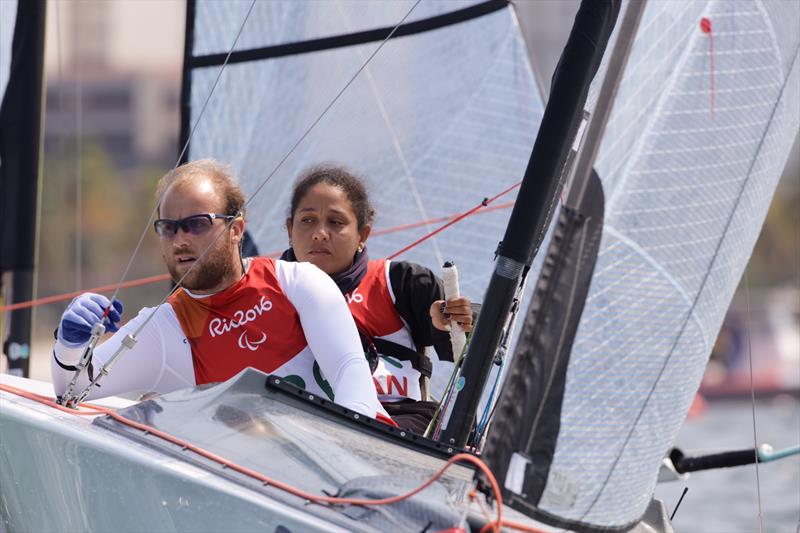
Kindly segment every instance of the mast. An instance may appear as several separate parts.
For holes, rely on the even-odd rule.
[[[495,421],[483,451],[485,459],[503,487],[503,500],[512,507],[530,516],[555,525],[573,528],[575,524],[566,522],[538,508],[548,477],[560,429],[567,370],[573,345],[589,291],[599,252],[605,215],[605,199],[602,184],[593,167],[646,3],[642,1],[628,4],[605,73],[593,114],[577,156],[567,198],[559,213],[554,236],[551,240],[530,308],[527,314],[503,391],[497,402]],[[520,424],[519,420],[530,420],[530,424]]]
[[[192,69],[191,64],[194,42],[194,35],[196,4],[195,0],[187,0],[186,5],[185,31],[184,46],[184,56],[182,68],[182,81],[180,101],[181,117],[178,151],[179,155],[179,164],[187,163],[189,155],[189,148],[188,144],[191,130],[191,107]]]
[[[579,126],[590,84],[598,68],[621,6],[619,0],[593,1],[584,0],[576,16],[574,25],[555,72],[550,96],[514,208],[504,237],[498,248],[495,266],[482,308],[463,365],[462,376],[465,385],[456,398],[453,410],[442,437],[444,442],[460,447],[464,445],[475,421],[475,413],[499,343],[504,323],[498,317],[507,317],[518,288],[521,284],[542,241],[563,184],[562,175],[566,160]]]
[[[44,51],[46,0],[32,0],[18,2],[15,28],[11,49],[10,76],[0,108],[0,181],[4,190],[0,198],[2,224],[0,232],[0,271],[11,273],[12,284],[10,303],[24,302],[32,299],[36,291],[35,270],[38,260],[38,223],[40,207],[42,164],[40,157],[43,141]],[[8,358],[10,373],[28,376],[33,313],[31,308],[11,311],[9,333],[3,344],[3,351]]]

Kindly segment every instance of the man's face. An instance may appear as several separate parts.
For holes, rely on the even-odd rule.
[[[163,259],[172,279],[176,282],[189,272],[180,284],[187,289],[199,294],[219,292],[237,281],[241,273],[238,247],[243,231],[243,221],[237,218],[229,228],[226,219],[216,219],[211,221],[210,227],[196,234],[179,227],[174,234],[167,232],[159,237]],[[221,196],[217,193],[211,180],[201,176],[177,184],[168,188],[160,207],[159,218],[164,219],[178,220],[195,215],[209,213],[224,214],[224,202]]]

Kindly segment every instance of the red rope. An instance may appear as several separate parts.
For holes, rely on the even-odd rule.
[[[466,453],[460,453],[453,456],[430,478],[412,491],[399,495],[382,499],[342,498],[314,494],[274,479],[256,471],[240,465],[232,461],[151,426],[126,418],[114,410],[89,404],[83,404],[79,406],[92,411],[77,411],[60,406],[50,398],[0,383],[0,391],[14,394],[75,415],[96,415],[105,414],[125,425],[150,434],[256,480],[305,500],[322,504],[344,504],[368,506],[392,504],[409,498],[424,490],[436,481],[456,462],[470,462],[479,469],[490,483],[497,505],[496,520],[487,523],[481,531],[493,530],[499,532],[501,525],[535,533],[540,533],[540,531],[527,525],[504,521],[502,517],[502,495],[498,482],[489,468],[481,459]]]
[[[416,228],[436,223],[449,221],[460,215],[447,215],[445,216],[437,217],[412,223],[400,225],[384,229],[373,231],[370,235],[371,237],[375,237]],[[510,201],[490,207],[488,207],[480,212],[484,213],[513,207],[515,201]]]
[[[458,222],[480,211],[482,213],[513,207],[515,201],[511,201],[489,207],[491,203],[519,186],[522,182],[518,182],[491,198],[486,198],[479,204],[466,212],[456,215],[449,215],[392,227],[372,232],[372,236],[379,236],[407,230],[435,223],[447,221],[444,225],[424,236],[390,256],[389,259],[393,259]],[[129,281],[117,284],[104,285],[87,289],[37,299],[8,305],[0,305],[0,312],[4,312],[33,307],[69,300],[87,292],[101,293],[153,283],[170,280],[170,275],[162,274]],[[282,252],[275,251],[264,255],[271,257],[278,257]]]
[[[53,303],[70,299],[80,295],[86,292],[95,292],[99,293],[112,291],[118,288],[128,288],[161,281],[167,281],[171,277],[167,274],[159,275],[147,277],[116,284],[105,285],[88,289],[57,295],[42,298],[3,306],[0,306],[0,312],[10,311]]]
[[[474,214],[482,208],[487,206],[492,202],[520,186],[522,182],[518,182],[498,194],[490,198],[485,198],[479,204],[467,211],[452,218],[450,221],[398,251],[388,257],[388,259],[393,259],[448,228],[463,219]]]

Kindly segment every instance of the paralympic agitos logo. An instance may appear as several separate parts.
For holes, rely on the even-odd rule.
[[[239,328],[255,320],[266,312],[270,311],[273,305],[271,301],[267,300],[265,296],[262,296],[259,302],[249,309],[243,310],[238,310],[233,314],[233,318],[229,320],[224,318],[215,318],[210,321],[208,326],[210,335],[213,337],[227,333],[234,329]],[[253,340],[249,338],[246,330],[239,336],[238,343],[239,347],[248,349],[254,352],[262,344],[266,341],[267,337],[266,333],[262,332],[257,340]]]

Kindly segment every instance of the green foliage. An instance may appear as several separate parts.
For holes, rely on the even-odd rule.
[[[45,154],[40,231],[38,296],[49,296],[118,282],[144,230],[148,232],[125,280],[162,274],[164,269],[155,237],[151,235],[149,218],[155,203],[153,195],[157,181],[168,169],[148,166],[136,167],[123,172],[100,144],[87,139],[83,144],[80,166],[82,171],[80,185],[76,178],[79,168],[74,152],[66,155],[63,144]],[[142,307],[157,305],[168,289],[166,282],[124,290],[120,295],[130,313]],[[67,301],[43,307],[38,323],[55,321]],[[80,189],[81,201],[76,198]]]
[[[748,267],[748,282],[751,287],[764,288],[779,286],[798,286],[800,271],[800,209],[800,169],[790,166],[784,174],[774,197]]]

